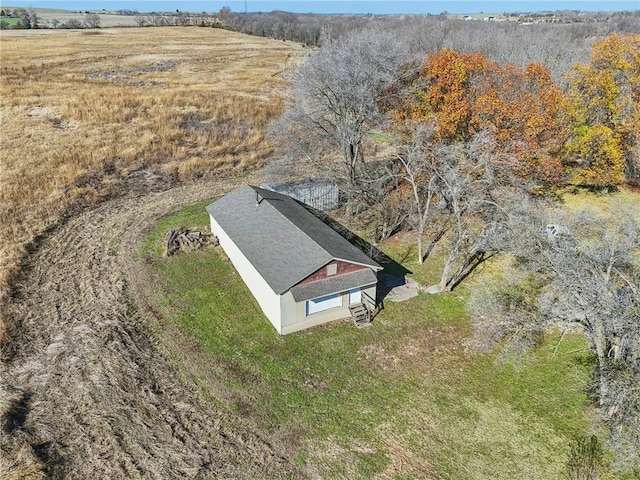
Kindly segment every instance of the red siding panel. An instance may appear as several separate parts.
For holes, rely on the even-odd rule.
[[[347,262],[337,261],[338,260],[330,262],[328,265],[335,264],[337,265],[337,273],[330,276],[333,277],[342,275],[369,268],[369,267],[357,264]],[[325,265],[315,272],[310,275],[306,278],[299,282],[297,285],[303,285],[323,280],[328,278],[326,265]]]

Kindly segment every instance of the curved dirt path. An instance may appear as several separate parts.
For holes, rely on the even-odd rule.
[[[67,221],[53,232],[30,258],[21,282],[19,297],[5,309],[18,330],[12,341],[14,353],[2,372],[5,395],[13,396],[13,409],[0,441],[4,455],[26,446],[43,462],[48,478],[282,478],[299,476],[287,459],[279,455],[270,444],[257,433],[228,431],[222,414],[201,403],[191,391],[180,383],[176,374],[137,318],[127,287],[127,270],[141,241],[158,218],[187,204],[220,195],[237,183],[238,179],[202,182],[150,193],[140,185],[132,187],[126,196],[108,201]]]

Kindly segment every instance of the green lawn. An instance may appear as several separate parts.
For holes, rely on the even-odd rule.
[[[288,453],[306,472],[325,478],[369,478],[502,479],[563,479],[567,447],[573,437],[588,432],[590,408],[584,389],[592,366],[582,338],[566,336],[554,354],[559,335],[550,335],[548,343],[528,358],[512,364],[499,364],[492,356],[467,353],[464,345],[472,330],[464,306],[464,292],[431,296],[424,294],[401,304],[387,302],[371,328],[359,329],[346,322],[281,337],[276,333],[219,247],[181,253],[164,259],[161,246],[168,230],[179,226],[206,229],[209,221],[202,202],[161,220],[141,251],[148,267],[150,295],[165,321],[158,328],[184,378],[197,383],[204,396],[242,424],[257,427],[277,445],[288,445]],[[399,260],[410,247],[397,243],[382,248]],[[407,265],[418,278],[430,278],[429,266]]]
[[[0,22],[4,23],[3,27],[6,28],[14,28],[18,25],[21,24],[20,19],[16,18],[2,17],[0,17]]]
[[[606,193],[595,192],[587,189],[574,188],[568,189],[561,196],[564,205],[568,210],[573,211],[586,208],[601,214],[607,214],[619,212],[621,210],[635,212],[635,219],[640,222],[640,195],[636,192],[624,187],[620,187],[617,191]]]

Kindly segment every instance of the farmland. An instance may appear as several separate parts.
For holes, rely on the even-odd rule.
[[[133,241],[133,230],[144,224],[147,211],[155,218],[184,204],[215,195],[245,181],[272,151],[263,135],[267,122],[282,111],[283,71],[293,65],[302,51],[299,46],[210,29],[162,28],[79,32],[47,31],[47,35],[2,31],[2,120],[0,185],[2,322],[2,413],[23,429],[3,438],[2,468],[22,478],[38,474],[43,463],[56,465],[63,456],[71,479],[101,472],[106,476],[116,475],[109,463],[96,470],[100,457],[116,455],[122,459],[123,475],[131,476],[134,470],[165,477],[169,469],[184,473],[208,461],[208,450],[221,454],[209,470],[212,475],[234,476],[233,470],[286,476],[288,470],[270,446],[244,428],[241,439],[225,428],[210,407],[202,408],[177,378],[138,322],[126,295],[122,253]],[[115,440],[113,428],[138,430],[146,423],[148,433],[129,431],[124,449],[114,444],[98,446],[85,433]],[[209,432],[202,448],[183,447],[187,437],[198,443],[202,432]],[[164,467],[142,459],[167,457]],[[108,325],[119,318],[116,336]],[[266,458],[272,458],[273,470],[263,466]],[[232,446],[241,444],[248,448],[244,454]],[[20,414],[29,400],[29,416]],[[101,202],[107,210],[93,210]],[[63,350],[48,349],[52,342]],[[152,399],[135,392],[147,391]],[[158,425],[158,413],[166,419]]]
[[[422,294],[406,303],[386,305],[370,329],[357,330],[347,322],[284,337],[277,336],[218,247],[164,258],[161,247],[167,230],[182,226],[206,229],[205,204],[244,183],[260,184],[264,166],[277,156],[277,146],[267,141],[266,127],[284,111],[287,74],[310,52],[296,43],[261,39],[219,29],[162,27],[73,31],[1,32],[0,292],[2,349],[0,408],[6,434],[0,440],[0,472],[19,478],[150,478],[563,478],[569,443],[589,432],[595,412],[586,392],[593,361],[583,336],[553,331],[532,355],[503,363],[492,354],[470,352],[467,347],[473,328],[465,306],[467,286],[437,296]],[[401,235],[381,242],[382,250],[409,268],[424,285],[438,281],[434,263],[417,264],[413,241]],[[611,195],[566,196],[569,207],[596,202],[607,208]],[[625,189],[615,195],[627,203],[637,201],[636,195]],[[490,263],[482,275],[498,275],[500,264]],[[436,251],[432,260],[441,263],[443,253]]]
[[[33,10],[35,11],[38,19],[38,25],[42,28],[54,28],[55,25],[74,24],[83,26],[87,14],[94,14],[98,16],[99,22],[99,26],[103,28],[124,27],[131,27],[138,26],[133,15],[121,15],[116,12],[97,10],[93,11],[77,11],[63,10],[44,8],[38,8]],[[7,24],[7,28],[12,28],[19,22],[19,18],[11,18],[7,17],[3,19]],[[3,7],[4,13],[16,10],[10,7]]]
[[[166,28],[161,30],[119,29],[26,36],[24,32],[2,32],[2,158],[0,204],[1,242],[0,287],[6,293],[9,279],[28,243],[69,213],[117,192],[125,182],[149,176],[161,184],[215,174],[219,169],[253,167],[263,161],[271,151],[262,134],[267,122],[282,111],[279,93],[285,85],[278,74],[293,64],[301,49],[296,45],[242,36],[218,30]]]

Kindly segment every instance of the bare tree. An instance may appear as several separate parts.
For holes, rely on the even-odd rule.
[[[84,21],[84,25],[88,28],[99,28],[100,26],[101,20],[99,15],[95,13],[87,13],[85,16]]]
[[[435,161],[431,163],[437,201],[436,210],[430,218],[437,218],[438,246],[443,252],[443,262],[439,284],[428,287],[429,293],[437,293],[452,290],[480,265],[505,249],[503,238],[509,216],[507,207],[522,202],[517,192],[509,187],[501,186],[494,174],[495,160],[491,138],[484,135],[479,135],[468,142],[450,145],[440,145],[434,148]]]
[[[584,332],[596,358],[595,393],[597,403],[611,429],[612,445],[620,463],[640,468],[640,286],[640,228],[631,213],[617,207],[617,212],[607,219],[583,214],[568,216],[556,212],[530,213],[520,221],[521,238],[516,247],[518,272],[506,282],[495,284],[490,289],[475,288],[470,303],[479,341],[489,346],[506,341],[507,346],[532,346],[531,338],[539,338],[550,324],[566,329],[579,329]],[[549,221],[563,228],[550,229]]]
[[[71,18],[65,22],[60,25],[60,28],[67,29],[79,29],[83,28],[83,24],[80,20],[73,18]]]
[[[134,20],[139,27],[143,27],[150,26],[150,23],[148,17],[143,15],[135,15]]]
[[[165,26],[168,24],[167,19],[164,15],[156,13],[151,14],[147,16],[147,21],[148,21],[150,25],[157,26]]]
[[[359,175],[358,190],[354,193],[358,200],[355,209],[359,222],[363,224],[369,225],[369,241],[376,245],[399,231],[404,225],[407,219],[410,202],[407,190],[402,183],[402,179],[396,162],[392,159],[367,162]]]
[[[30,28],[35,29],[39,28],[39,23],[40,18],[35,10],[31,8],[28,8],[26,12],[26,16],[28,19],[30,24]]]
[[[506,248],[506,241],[511,210],[527,202],[527,197],[518,186],[509,185],[506,178],[496,176],[500,169],[501,162],[496,153],[492,136],[485,132],[477,135],[469,141],[450,144],[435,141],[434,129],[428,125],[417,123],[405,125],[399,136],[400,145],[396,152],[397,169],[395,173],[402,183],[401,188],[407,191],[405,221],[415,233],[418,253],[417,260],[421,264],[436,247],[442,252],[443,261],[440,282],[427,288],[431,294],[452,290],[480,265]],[[429,243],[425,249],[424,240],[428,235]]]
[[[364,145],[372,125],[379,113],[378,102],[393,79],[398,66],[408,59],[405,46],[390,33],[367,31],[352,34],[335,41],[328,42],[319,53],[308,58],[293,77],[293,94],[288,110],[281,119],[276,130],[289,146],[294,148],[299,155],[316,163],[324,163],[342,185],[350,201],[358,181],[358,171],[364,162]],[[340,167],[337,171],[333,156],[340,157]]]
[[[632,215],[618,212],[608,225],[592,225],[593,234],[573,246],[571,242],[553,242],[553,247],[541,252],[543,260],[553,275],[553,295],[541,306],[542,313],[553,319],[559,319],[581,326],[593,349],[597,362],[596,378],[598,403],[612,429],[614,443],[618,452],[627,451],[631,458],[640,459],[640,270],[637,265],[640,252],[640,230]]]
[[[406,221],[415,232],[417,245],[417,257],[419,264],[423,262],[431,249],[444,233],[443,229],[434,229],[436,217],[434,213],[435,203],[438,199],[437,192],[439,186],[439,179],[436,173],[438,169],[437,160],[433,153],[433,130],[427,126],[420,124],[409,127],[408,139],[405,145],[396,153],[396,157],[401,167],[399,175],[409,188],[411,196],[411,201],[406,216]],[[425,253],[423,244],[426,230],[429,226],[434,235],[430,246]]]

